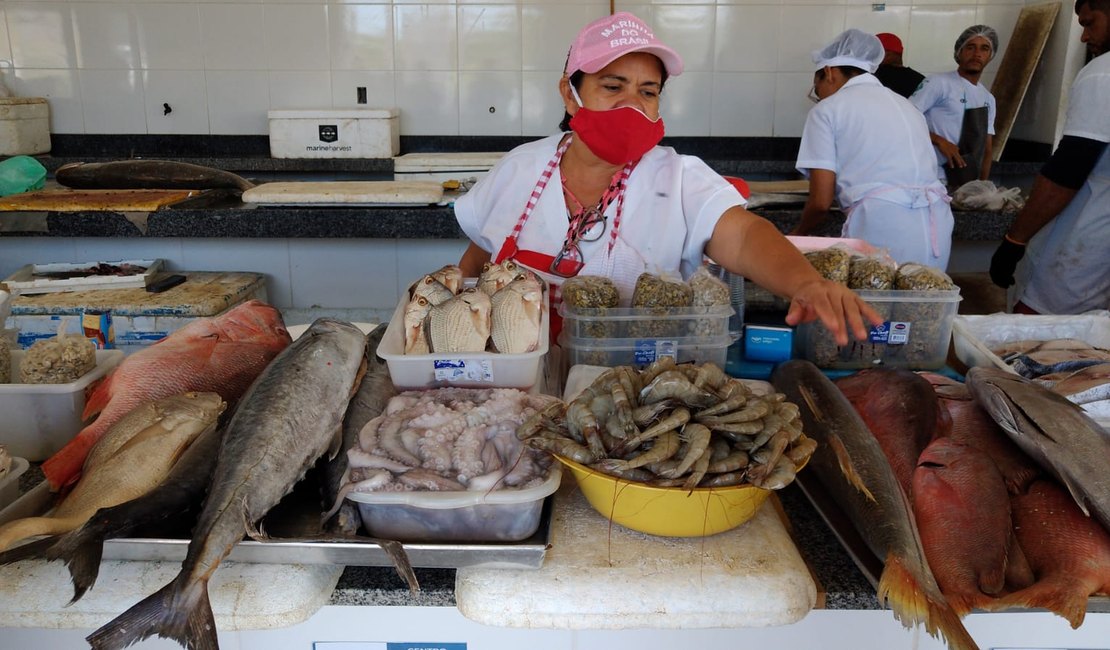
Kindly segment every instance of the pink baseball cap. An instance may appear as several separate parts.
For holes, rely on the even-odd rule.
[[[650,27],[642,20],[628,12],[618,12],[592,22],[581,30],[570,47],[565,72],[568,76],[579,70],[589,74],[596,73],[621,56],[634,52],[645,52],[656,55],[662,62],[669,76],[678,76],[683,70],[683,61],[675,51],[658,41]]]

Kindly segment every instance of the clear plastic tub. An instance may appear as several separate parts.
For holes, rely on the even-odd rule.
[[[563,324],[562,332],[573,339],[643,339],[706,338],[728,336],[730,332],[729,321],[735,312],[731,305],[723,305],[664,309],[658,308],[588,308],[576,309],[564,303],[560,307]]]
[[[544,499],[558,489],[562,474],[561,464],[552,462],[546,481],[536,487],[525,489],[505,489],[489,491],[414,492],[352,492],[345,497],[357,505],[364,526],[370,536],[408,542],[488,542],[519,541],[530,537],[538,528]]]
[[[638,366],[646,365],[666,356],[672,356],[677,363],[700,363],[711,362],[724,369],[727,362],[727,350],[733,339],[726,331],[725,335],[705,337],[650,338],[640,339],[624,338],[612,339],[571,337],[565,332],[560,336],[559,343],[564,350],[568,367],[580,364],[611,367],[623,365]]]
[[[508,354],[485,352],[464,353],[460,352],[420,354],[404,354],[403,314],[409,298],[403,294],[377,349],[377,355],[386,361],[394,385],[400,390],[450,386],[480,388],[516,388],[527,391],[536,383],[540,374],[540,365],[549,348],[549,311],[545,294],[541,314],[539,346],[532,353]],[[467,286],[473,286],[474,279],[466,279]]]
[[[26,459],[18,457],[13,457],[11,466],[7,472],[2,476],[0,476],[0,509],[1,511],[20,496],[19,481],[20,477],[26,472],[29,467],[29,463]]]
[[[96,350],[96,367],[74,382],[62,384],[26,384],[18,383],[0,384],[0,412],[4,416],[0,423],[0,443],[6,446],[11,454],[34,462],[46,460],[68,442],[83,427],[82,414],[85,406],[86,390],[93,382],[101,378],[122,361],[125,352],[118,350]],[[11,351],[11,373],[13,379],[19,377],[19,367],[25,351]]]
[[[818,321],[798,325],[795,334],[795,357],[807,359],[819,367],[829,369],[858,369],[881,366],[919,370],[935,370],[945,365],[952,333],[953,322],[960,299],[959,289],[939,291],[873,291],[863,290],[856,292],[884,318],[884,325],[870,329],[868,341],[851,340],[843,347],[837,345],[830,332]]]
[[[1078,339],[1098,348],[1110,349],[1110,311],[1102,310],[1085,314],[1071,315],[1044,315],[1000,314],[956,316],[953,326],[953,341],[955,354],[967,367],[992,366],[1012,373],[1017,372],[990,349],[1005,343],[1024,340]]]

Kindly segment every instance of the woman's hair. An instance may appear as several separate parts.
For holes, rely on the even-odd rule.
[[[1076,0],[1074,10],[1077,15],[1084,5],[1087,5],[1091,8],[1089,9],[1106,13],[1110,13],[1110,0]]]
[[[582,80],[586,74],[580,70],[575,72],[570,76],[569,80],[571,84],[576,90],[580,89]],[[559,125],[560,132],[566,132],[570,130],[569,122],[572,116],[565,112],[562,120]],[[666,68],[662,67],[660,86],[660,93],[667,80],[668,76]]]
[[[868,72],[855,66],[832,66],[841,71],[841,72],[845,77],[849,79],[855,76]],[[825,80],[825,68],[819,68],[815,73],[818,79]]]

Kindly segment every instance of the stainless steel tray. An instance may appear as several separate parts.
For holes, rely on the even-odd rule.
[[[227,560],[248,563],[306,564],[334,564],[354,566],[393,566],[392,559],[369,537],[357,537],[351,540],[313,538],[309,531],[316,531],[321,514],[312,494],[314,487],[303,482],[264,518],[261,529],[271,536],[267,541],[244,540],[234,548]],[[402,544],[414,568],[455,568],[479,566],[487,568],[536,569],[541,567],[551,540],[552,496],[545,498],[537,531],[530,537],[519,542],[442,544],[434,543],[408,543]],[[113,539],[105,541],[102,558],[106,560],[167,561],[179,562],[184,560],[189,542],[187,538],[152,538]],[[19,518],[44,513],[50,506],[52,496],[43,481],[0,512],[0,524]]]

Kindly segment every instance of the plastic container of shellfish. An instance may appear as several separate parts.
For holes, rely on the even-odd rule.
[[[539,342],[535,351],[526,353],[512,354],[489,352],[459,352],[416,354],[404,354],[404,310],[409,301],[408,296],[403,294],[377,349],[377,355],[386,361],[394,385],[401,390],[449,386],[479,388],[515,388],[527,391],[535,385],[541,375],[541,364],[549,348],[550,316],[546,295],[542,303]],[[465,286],[473,286],[475,279],[464,279]]]
[[[4,413],[4,421],[0,428],[0,442],[11,454],[33,462],[44,461],[64,446],[83,426],[82,416],[86,400],[86,391],[93,383],[106,375],[124,359],[124,352],[117,350],[95,350],[96,366],[76,381],[60,384],[32,384],[14,383],[0,384],[0,413]],[[11,373],[13,380],[19,378],[19,366],[26,352],[13,349],[11,353]]]
[[[562,465],[553,462],[543,483],[530,488],[463,491],[351,492],[345,497],[358,507],[363,524],[370,536],[406,542],[512,542],[527,539],[538,530],[544,499],[558,490],[562,475]]]
[[[575,308],[564,303],[559,307],[563,321],[562,332],[575,339],[652,339],[707,338],[729,334],[729,319],[736,313],[731,305],[724,305],[670,308]]]
[[[865,341],[850,340],[846,346],[838,346],[829,330],[818,321],[801,324],[795,328],[794,357],[808,360],[824,369],[860,369],[880,366],[918,370],[934,370],[945,366],[960,295],[959,289],[922,291],[914,290],[861,290],[856,292],[885,319],[882,325],[871,327]]]
[[[565,329],[559,338],[559,343],[565,352],[568,367],[581,364],[611,367],[624,365],[633,366],[643,366],[665,357],[673,357],[677,363],[701,363],[711,362],[722,368],[726,366],[728,348],[733,340],[726,327],[725,334],[705,337],[688,336],[645,338],[580,338],[569,335]]]

